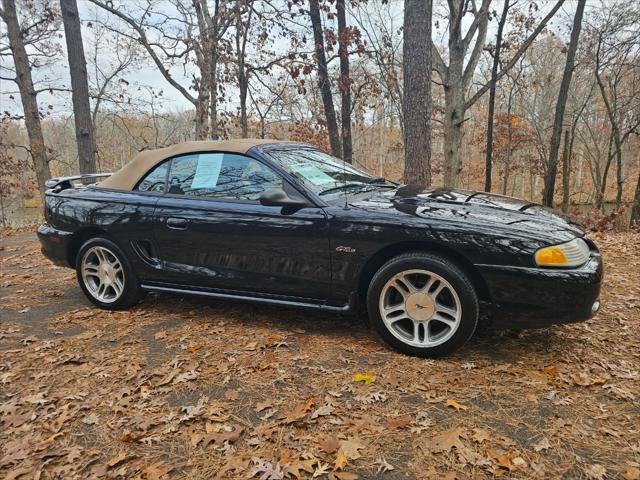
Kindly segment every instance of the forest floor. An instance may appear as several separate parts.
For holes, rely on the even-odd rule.
[[[607,264],[601,311],[595,319],[584,323],[518,333],[487,332],[476,336],[454,356],[438,361],[406,357],[389,350],[362,320],[284,309],[152,294],[131,311],[112,313],[93,308],[79,291],[73,270],[55,267],[41,255],[33,232],[2,232],[0,247],[0,478],[92,478],[195,479],[236,478],[422,479],[511,478],[640,478],[640,233],[594,235]]]

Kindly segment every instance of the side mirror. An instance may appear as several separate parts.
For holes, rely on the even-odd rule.
[[[261,205],[266,206],[273,206],[289,208],[302,208],[309,205],[305,199],[290,198],[283,189],[277,188],[272,188],[264,191],[259,198]]]

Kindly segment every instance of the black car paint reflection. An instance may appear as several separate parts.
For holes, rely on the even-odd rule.
[[[270,149],[300,149],[300,145],[254,146],[247,155],[263,162],[286,178],[285,184],[309,200],[308,207],[295,209],[265,206],[255,201],[227,201],[166,193],[111,190],[96,186],[79,190],[69,189],[49,194],[47,226],[40,231],[44,251],[58,263],[73,264],[75,252],[90,232],[107,232],[127,254],[142,285],[176,290],[187,287],[204,291],[234,292],[245,297],[260,296],[342,310],[355,310],[365,294],[367,282],[390,255],[424,248],[448,256],[469,272],[482,299],[491,305],[497,321],[517,328],[589,318],[587,310],[598,296],[603,268],[597,248],[590,242],[592,259],[579,269],[564,270],[537,268],[533,255],[538,249],[584,236],[584,232],[576,225],[538,205],[498,195],[442,189],[425,190],[411,186],[389,188],[372,185],[327,199],[303,190],[299,182],[271,160]],[[188,231],[168,228],[168,219],[185,220],[189,226]],[[58,231],[64,243],[59,248],[45,242]]]

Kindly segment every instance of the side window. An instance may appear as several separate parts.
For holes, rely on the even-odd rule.
[[[214,198],[256,201],[264,190],[271,188],[283,188],[283,180],[277,173],[258,161],[241,155],[226,153],[202,153],[178,157],[173,160],[169,177],[169,184],[168,193]]]
[[[134,189],[138,191],[159,192],[164,192],[166,177],[169,165],[169,162],[165,162],[153,168],[138,184]]]

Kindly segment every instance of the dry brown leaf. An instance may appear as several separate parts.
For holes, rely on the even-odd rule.
[[[326,436],[320,440],[319,444],[319,448],[323,451],[327,453],[333,453],[338,449],[340,445],[340,441],[336,437],[330,436]]]
[[[538,452],[549,449],[551,445],[549,441],[546,437],[543,437],[539,442],[534,445],[534,449],[537,453]]]
[[[226,390],[224,396],[227,400],[233,401],[237,400],[240,396],[240,392],[237,390]]]
[[[311,419],[315,419],[319,417],[320,416],[327,416],[332,414],[334,410],[334,407],[330,405],[326,404],[317,409],[312,413],[311,418]]]
[[[543,368],[542,371],[545,374],[552,377],[557,377],[560,373],[559,368],[555,365],[551,365]]]
[[[483,443],[485,441],[490,439],[492,434],[488,431],[484,429],[480,428],[474,428],[472,438],[475,442],[479,443]]]
[[[234,457],[222,466],[222,467],[216,474],[213,480],[221,480],[231,478],[236,478],[236,476],[230,477],[228,474],[232,472],[236,474],[239,474],[243,472],[249,467],[250,463],[249,458],[245,457]]]
[[[301,420],[306,417],[307,413],[311,410],[314,402],[313,399],[309,399],[306,403],[300,404],[289,410],[284,413],[283,419],[283,423],[290,424]]]
[[[314,469],[313,466],[316,462],[316,460],[311,459],[309,460],[293,460],[284,470],[285,476],[292,476],[298,480],[304,476],[303,472],[310,473],[314,473]]]
[[[192,446],[195,447],[202,443],[202,447],[207,447],[211,442],[215,445],[222,445],[226,441],[232,443],[238,440],[243,431],[243,427],[235,426],[233,430],[229,432],[211,433],[212,434],[200,433],[192,433],[190,440]]]
[[[337,452],[336,457],[334,461],[334,470],[338,470],[342,469],[347,465],[348,461],[348,460],[342,448],[339,448]]]
[[[499,455],[496,459],[496,464],[500,467],[509,470],[513,469],[512,468],[510,454],[507,452],[503,453],[505,454]]]
[[[596,376],[592,376],[584,372],[580,372],[571,375],[571,378],[574,384],[580,386],[590,386],[595,385],[602,384],[606,383],[607,379],[603,377]]]
[[[340,440],[340,448],[343,452],[348,460],[354,460],[360,458],[361,456],[358,451],[365,446],[356,438],[345,440]]]
[[[266,400],[262,402],[259,402],[256,406],[254,410],[257,412],[260,412],[268,408],[272,408],[274,403],[270,400]]]
[[[142,478],[146,480],[164,480],[168,478],[168,474],[175,468],[171,466],[164,463],[157,463],[142,469],[141,474]]]
[[[635,467],[629,467],[622,475],[625,480],[640,480],[640,469]]]
[[[462,450],[466,448],[462,440],[464,431],[460,428],[454,428],[433,437],[425,442],[425,446],[433,453],[442,453],[451,451],[451,449],[455,448],[459,450]]]
[[[412,419],[411,413],[399,416],[388,418],[386,422],[386,427],[390,429],[401,429],[407,427],[411,423]]]
[[[111,458],[107,463],[108,466],[112,468],[124,462],[124,461],[136,457],[133,455],[129,455],[125,452],[122,452],[117,455],[116,456]]]

